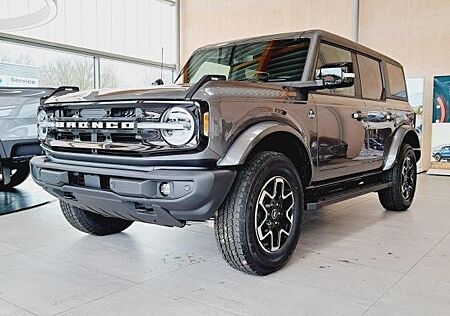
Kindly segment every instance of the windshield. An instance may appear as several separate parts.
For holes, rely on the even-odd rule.
[[[309,43],[309,39],[289,39],[287,40],[275,40],[202,49],[193,54],[183,69],[176,82],[180,84],[193,83],[197,82],[205,75],[224,75],[228,80],[245,81],[252,81],[256,80],[269,82],[300,81],[302,77],[308,52]]]

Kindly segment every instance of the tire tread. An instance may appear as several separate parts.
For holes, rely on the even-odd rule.
[[[392,186],[386,189],[384,189],[378,192],[379,200],[383,207],[388,210],[393,211],[404,211],[410,206],[404,203],[400,190],[398,190],[402,165],[403,160],[408,151],[412,151],[412,148],[409,144],[405,144],[401,147],[399,156],[401,160],[396,162],[394,166],[387,172],[385,180],[392,183]],[[414,160],[413,163],[417,163]]]
[[[243,227],[246,217],[246,205],[249,194],[251,195],[250,188],[252,184],[252,180],[260,170],[262,164],[267,160],[284,158],[285,156],[276,152],[265,151],[258,154],[251,158],[247,164],[242,167],[229,194],[224,203],[216,214],[215,221],[215,235],[218,246],[221,251],[223,257],[233,268],[250,274],[263,275],[273,271],[264,271],[259,268],[257,262],[248,255],[250,251],[247,240],[246,231]]]
[[[63,201],[60,201],[61,210],[66,219],[72,226],[78,230],[89,234],[101,236],[108,235],[120,232],[124,230],[130,226],[134,222],[117,218],[107,217],[87,211],[83,209],[73,206]]]

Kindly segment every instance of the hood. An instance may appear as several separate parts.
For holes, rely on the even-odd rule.
[[[161,86],[156,86],[137,88],[110,88],[91,90],[86,90],[74,93],[70,93],[60,96],[54,96],[48,99],[45,103],[61,103],[84,102],[113,101],[140,100],[185,100],[190,86],[188,85],[163,85]]]
[[[0,87],[0,147],[2,141],[20,138],[37,138],[36,119],[36,115],[40,102],[40,98],[48,96],[55,90],[54,88],[36,87],[29,88],[13,87]],[[23,133],[16,133],[20,130]]]

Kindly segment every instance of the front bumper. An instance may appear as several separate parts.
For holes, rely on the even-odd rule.
[[[102,215],[169,226],[183,226],[186,220],[205,220],[211,218],[226,196],[234,180],[236,174],[235,170],[221,169],[201,169],[166,167],[141,168],[143,167],[115,165],[106,167],[95,163],[86,163],[82,165],[77,165],[54,162],[45,156],[38,156],[31,160],[32,178],[48,192],[60,199],[70,204]],[[168,183],[170,187],[170,196],[163,196],[160,191],[161,183]]]

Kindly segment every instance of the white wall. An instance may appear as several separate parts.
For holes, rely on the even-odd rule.
[[[208,44],[224,41],[260,35],[296,31],[317,28],[321,28],[348,38],[352,37],[352,10],[353,0],[181,0],[180,5],[181,21],[181,59],[183,64],[195,48]]]

